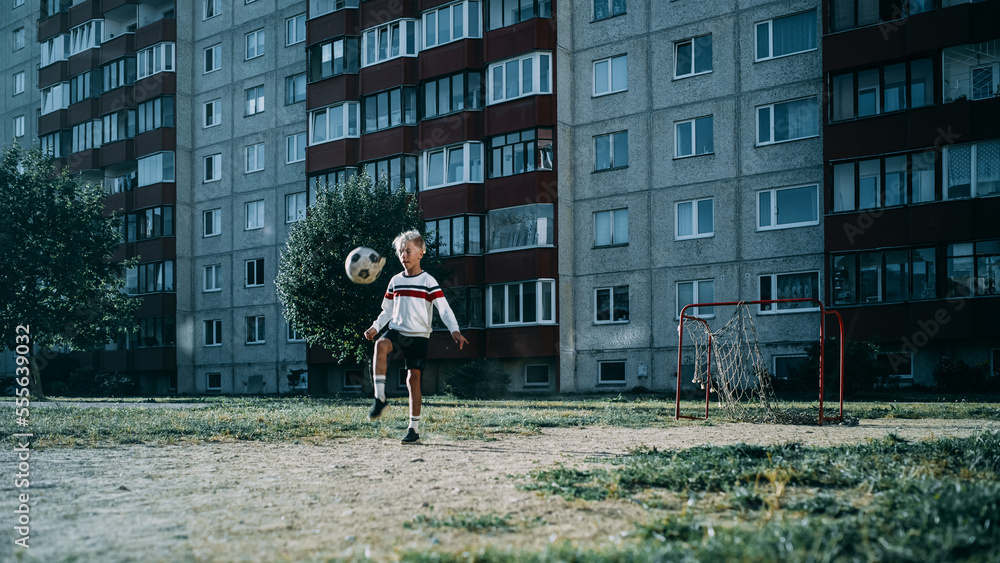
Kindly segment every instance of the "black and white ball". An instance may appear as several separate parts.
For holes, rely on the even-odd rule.
[[[345,267],[348,278],[353,282],[359,284],[370,284],[378,277],[385,263],[386,259],[380,256],[378,252],[368,247],[358,247],[351,251],[345,262]]]

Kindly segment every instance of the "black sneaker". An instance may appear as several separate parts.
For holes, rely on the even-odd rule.
[[[381,417],[385,409],[389,407],[388,401],[382,401],[375,397],[374,403],[369,412],[368,415],[369,420],[375,420]]]
[[[408,428],[407,433],[401,440],[401,444],[407,445],[408,444],[415,444],[420,442],[420,438],[418,433],[412,428]]]

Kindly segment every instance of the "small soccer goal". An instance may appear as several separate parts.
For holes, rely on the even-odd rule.
[[[678,326],[677,386],[675,419],[708,420],[714,394],[719,407],[730,420],[764,423],[817,424],[822,425],[826,422],[843,421],[844,357],[843,322],[839,313],[825,308],[820,300],[813,298],[782,299],[688,304],[681,309]],[[764,310],[774,313],[792,309],[803,309],[809,312],[802,315],[818,316],[818,413],[794,409],[778,398],[775,392],[775,376],[760,348],[757,325],[773,324],[788,316],[779,314],[760,314]],[[704,415],[682,414],[682,387],[685,377],[704,391]],[[839,359],[836,363],[836,391],[827,388],[827,322],[835,323]],[[835,391],[839,404],[836,416],[826,416],[823,405],[828,391]],[[808,323],[796,313],[795,323]],[[717,313],[732,311],[728,318]],[[685,364],[685,353],[690,362]]]

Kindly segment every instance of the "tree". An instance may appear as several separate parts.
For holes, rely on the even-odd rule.
[[[363,337],[364,332],[378,315],[389,277],[403,270],[390,243],[399,233],[422,226],[421,214],[415,198],[401,187],[390,188],[384,176],[376,183],[364,173],[335,186],[320,186],[315,204],[309,209],[306,219],[293,225],[282,254],[275,282],[286,320],[312,345],[319,345],[329,350],[338,361],[362,363],[371,355],[372,347]],[[360,246],[373,248],[387,258],[382,274],[372,284],[360,285],[350,282],[346,276],[344,262],[350,251]],[[434,269],[433,253],[429,252],[422,263],[424,269]]]
[[[125,269],[135,266],[135,261],[113,262],[112,256],[121,240],[121,218],[104,213],[102,186],[88,184],[64,171],[57,173],[51,161],[37,147],[27,151],[15,145],[4,151],[0,171],[0,282],[0,331],[4,335],[0,350],[14,350],[16,326],[29,326],[32,345],[28,391],[35,397],[44,396],[39,371],[52,356],[51,348],[67,345],[73,350],[91,350],[113,341],[126,331],[134,328],[134,315],[141,303],[121,292],[125,285]]]

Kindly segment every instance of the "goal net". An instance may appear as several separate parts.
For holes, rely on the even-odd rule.
[[[839,315],[834,311],[826,311],[817,299],[805,299],[693,304],[683,308],[678,328],[679,336],[676,418],[707,419],[713,399],[729,420],[760,423],[813,424],[843,419],[841,370],[841,397],[839,417],[826,417],[823,413],[823,400],[825,375],[823,363],[825,334],[824,326],[826,317],[831,314],[839,321]],[[814,412],[809,409],[793,408],[775,394],[775,377],[761,348],[756,324],[751,307],[810,301],[820,309],[820,343],[821,349],[819,365],[819,413]],[[682,381],[682,360],[685,350],[690,354],[693,349],[693,367],[686,375],[705,395],[705,416],[681,416],[681,386],[689,382]],[[723,307],[733,305],[733,311],[723,325],[713,329],[705,319],[692,314],[691,308]]]

